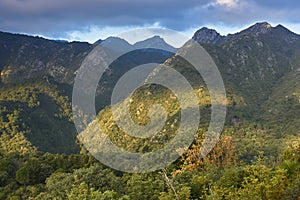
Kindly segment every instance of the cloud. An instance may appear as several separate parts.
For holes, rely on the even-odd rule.
[[[78,0],[54,0],[50,1],[42,0],[2,0],[0,3],[0,18],[4,22],[0,26],[0,28],[4,28],[17,31],[22,30],[29,32],[35,32],[40,30],[42,32],[52,32],[53,29],[61,29],[62,31],[88,28],[93,25],[101,27],[110,26],[127,26],[132,25],[141,26],[145,24],[153,24],[159,21],[165,26],[176,28],[189,26],[188,24],[180,19],[184,18],[185,11],[192,9],[194,6],[204,4],[208,2],[208,0],[191,0],[187,3],[180,0],[167,0],[163,1],[153,0],[145,0],[141,1],[135,0],[84,0],[86,1]]]
[[[180,31],[193,30],[207,25],[212,24],[224,27],[241,27],[257,21],[269,21],[275,23],[280,23],[299,24],[300,1],[258,0],[191,0],[187,1],[177,0],[91,0],[54,0],[50,1],[46,0],[0,0],[0,30],[5,31],[44,35],[48,37],[63,38],[71,37],[75,39],[77,38],[90,37],[98,32],[101,38],[106,34],[113,34],[118,31],[130,27],[144,27],[148,25],[159,24],[160,27],[164,27]]]
[[[88,29],[85,31],[71,31],[67,33],[68,37],[67,38],[71,41],[77,40],[79,41],[83,41],[83,40],[88,42],[93,43],[99,39],[105,39],[109,36],[113,36],[120,37],[118,36],[124,32],[125,32],[136,29],[147,28],[151,27],[154,28],[163,28],[157,23],[153,23],[155,24],[146,24],[143,26],[122,26],[112,27],[108,26],[104,27],[92,26]],[[134,36],[130,41],[134,42],[142,40],[140,38],[136,38],[139,36]],[[152,35],[148,36],[149,37],[143,38],[144,39],[148,38]],[[129,41],[127,38],[126,37],[127,41]]]
[[[239,2],[238,0],[216,0],[208,4],[208,6],[219,6],[226,7],[228,9],[232,9],[237,7]]]
[[[111,34],[112,33],[128,27],[143,27],[147,25],[152,25],[158,23],[162,26],[178,30],[184,30],[190,26],[188,22],[184,20],[185,12],[200,4],[205,4],[209,0],[191,0],[187,3],[179,0],[167,0],[163,1],[153,0],[142,0],[144,1],[132,0],[127,1],[121,0],[83,0],[54,0],[50,1],[40,0],[2,0],[0,3],[0,30],[5,31],[44,35],[48,37],[63,38],[70,37],[70,39],[81,39],[85,36],[95,38],[94,34],[98,31],[99,37],[103,38],[105,33]]]

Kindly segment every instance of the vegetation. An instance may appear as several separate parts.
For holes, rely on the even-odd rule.
[[[23,155],[16,153],[2,154],[0,162],[0,199],[108,199],[297,199],[300,194],[299,178],[300,138],[292,137],[277,157],[276,161],[270,156],[265,155],[262,151],[248,163],[239,158],[247,155],[246,150],[237,147],[233,137],[223,136],[211,153],[204,160],[198,157],[197,151],[201,146],[202,138],[198,139],[188,152],[178,161],[164,170],[146,174],[129,174],[112,170],[100,164],[88,154],[72,155],[63,155],[37,152]],[[273,148],[268,145],[266,148]],[[239,153],[246,152],[246,154]]]
[[[225,126],[218,142],[209,154],[203,158],[199,157],[199,152],[204,141],[211,115],[211,103],[208,90],[200,75],[189,63],[174,54],[165,64],[177,70],[189,80],[197,97],[201,113],[201,118],[194,142],[180,158],[164,169],[149,173],[132,174],[114,170],[98,162],[77,138],[77,133],[73,123],[70,98],[72,78],[80,62],[93,45],[78,43],[59,43],[38,38],[0,33],[0,45],[10,47],[11,51],[5,51],[0,47],[0,69],[1,73],[0,98],[0,199],[16,200],[27,199],[47,200],[52,199],[88,199],[150,200],[225,199],[269,200],[273,199],[296,200],[300,199],[300,132],[299,119],[300,103],[299,67],[300,37],[279,26],[269,32],[261,34],[244,32],[234,35],[217,45],[203,44],[218,65],[224,80],[227,93],[227,102],[220,102],[227,105],[227,114]],[[116,80],[125,72],[133,66],[149,62],[158,57],[161,61],[165,59],[157,52],[145,51],[141,60],[129,61],[138,56],[137,52],[126,56],[113,64],[100,83],[106,83],[105,88],[99,88],[101,94],[95,98],[98,102],[104,94],[105,99],[96,106],[100,110],[97,120],[113,143],[129,151],[144,153],[159,149],[174,137],[180,125],[180,112],[187,108],[181,107],[177,97],[173,92],[162,86],[151,84],[142,87],[129,97],[131,118],[138,124],[144,125],[150,122],[148,114],[152,105],[161,104],[167,112],[167,121],[159,134],[144,140],[132,137],[121,130],[116,124],[112,114],[112,108],[117,105],[108,106],[109,97]],[[49,47],[48,55],[42,50],[44,45]],[[124,110],[118,110],[120,115],[126,114]],[[94,127],[88,127],[82,134]],[[57,53],[65,51],[64,56]]]
[[[14,153],[23,151],[29,149],[36,149],[37,148],[42,151],[56,153],[74,153],[79,152],[79,148],[76,143],[76,131],[72,121],[72,116],[69,98],[59,93],[56,86],[40,82],[38,83],[30,83],[21,85],[9,86],[5,86],[0,89],[0,141],[1,139],[0,147],[1,151],[9,153]]]

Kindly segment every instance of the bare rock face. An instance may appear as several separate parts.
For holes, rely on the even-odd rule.
[[[194,34],[193,38],[194,40],[200,42],[198,43],[213,44],[218,44],[223,42],[224,36],[222,36],[216,31],[212,29],[209,29],[205,27],[200,29]]]

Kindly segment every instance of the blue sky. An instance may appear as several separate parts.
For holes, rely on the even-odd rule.
[[[93,42],[99,39],[104,39],[109,36],[117,35],[121,32],[132,29],[147,27],[167,28],[182,32],[190,37],[198,29],[205,26],[215,29],[222,34],[233,33],[241,30],[256,22],[267,21],[273,25],[281,24],[285,26],[296,33],[300,33],[300,2],[295,0],[290,1],[268,0],[162,0],[51,0],[1,0],[0,5],[0,30],[10,32],[44,36],[48,38],[55,38]]]

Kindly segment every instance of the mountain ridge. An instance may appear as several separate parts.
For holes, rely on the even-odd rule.
[[[53,42],[32,37],[0,37],[0,70],[2,81],[0,85],[0,199],[154,199],[295,199],[299,198],[300,156],[300,38],[281,25],[271,28],[266,24],[259,24],[241,33],[222,40],[215,40],[220,37],[214,30],[204,29],[208,34],[197,39],[216,64],[223,79],[226,91],[226,100],[219,96],[216,87],[216,108],[226,105],[225,125],[216,125],[219,120],[214,118],[211,94],[200,73],[186,60],[176,54],[150,49],[134,50],[121,56],[113,62],[101,78],[96,93],[102,92],[103,96],[95,96],[97,117],[89,124],[89,117],[84,115],[80,122],[88,126],[78,133],[74,125],[73,107],[82,117],[81,107],[71,103],[73,79],[82,61],[97,44]],[[174,81],[177,93],[172,89],[156,84],[145,84],[126,97],[128,104],[111,111],[122,101],[111,105],[110,98],[116,82],[129,70],[136,66],[153,62],[162,63],[176,71],[186,79],[192,88],[186,90],[179,79],[158,69],[150,72],[149,80],[155,81],[156,76],[163,75],[164,80]],[[178,51],[189,52],[197,59],[201,59],[200,55],[193,52],[193,45],[200,45],[191,39]],[[153,133],[145,129],[138,131],[132,129],[130,119],[138,126],[153,124],[158,131]],[[139,173],[146,169],[151,171],[156,169],[157,164],[163,164],[164,169],[146,173]],[[223,128],[221,135],[214,137],[216,128]],[[162,120],[160,113],[166,111],[166,120]],[[215,111],[216,118],[222,118],[222,114]],[[165,162],[174,155],[177,160]],[[103,104],[99,112],[97,107],[99,102]],[[97,134],[100,129],[105,135]],[[123,118],[121,125],[117,120]],[[208,132],[211,124],[212,134]],[[129,84],[124,84],[124,91]],[[83,98],[86,90],[82,90]],[[187,145],[183,143],[191,139]],[[211,152],[203,154],[203,150]],[[197,117],[200,113],[199,123]]]
[[[257,36],[261,36],[263,34],[267,34],[271,32],[279,31],[280,32],[284,32],[287,34],[291,34],[295,36],[300,38],[300,35],[293,32],[288,29],[282,25],[280,24],[274,27],[269,23],[267,22],[258,22],[254,24],[245,29],[238,32],[232,34],[230,33],[226,35],[222,35],[215,30],[216,29],[212,29],[205,27],[203,27],[195,32],[192,38],[200,43],[207,44],[215,44],[219,45],[220,44],[224,44],[224,43],[237,38],[245,34],[252,34]]]
[[[232,120],[249,121],[255,123],[265,123],[264,119],[270,119],[269,115],[265,113],[272,104],[268,99],[279,97],[273,93],[278,87],[278,81],[300,67],[300,40],[299,35],[293,33],[281,25],[271,27],[264,23],[258,23],[247,29],[233,35],[222,36],[212,29],[202,28],[200,32],[210,34],[197,37],[199,41],[215,61],[224,80],[230,103],[227,120],[229,124]],[[82,61],[97,44],[91,44],[78,42],[64,43],[45,39],[37,37],[25,36],[20,37],[16,34],[0,34],[0,61],[1,87],[13,88],[17,85],[25,85],[32,82],[36,84],[33,88],[42,82],[51,86],[55,86],[58,93],[57,99],[64,99],[71,96],[75,74]],[[96,101],[102,103],[98,110],[110,105],[110,94],[114,86],[113,82],[129,69],[145,62],[151,62],[155,59],[159,58],[161,62],[176,69],[186,77],[198,91],[205,86],[195,70],[187,63],[174,55],[157,52],[146,51],[138,52],[134,51],[113,64],[110,69],[104,76],[97,94],[104,95],[104,98],[97,98]],[[70,100],[52,102],[48,101],[43,93],[33,92],[28,95],[41,96],[40,102],[53,108],[60,108],[60,102],[64,104]],[[47,106],[42,106],[37,115],[49,116],[47,124],[55,124],[56,117],[52,118],[53,111],[47,110]],[[33,134],[29,138],[37,144],[44,145],[41,139],[42,130],[37,140]],[[297,127],[295,119],[292,124],[288,125],[287,130],[293,131]],[[112,40],[125,43],[128,48],[132,45],[121,39],[109,38]],[[39,130],[39,125],[30,120],[35,130]],[[291,107],[298,108],[295,101],[291,101]],[[158,98],[167,99],[162,92]],[[154,41],[161,41],[161,38],[153,37]],[[29,106],[25,112],[33,112]],[[207,94],[203,93],[203,98],[208,99]],[[71,132],[72,137],[77,133]],[[10,105],[17,105],[12,101]],[[202,105],[209,108],[209,104]],[[70,127],[66,123],[63,127]],[[45,132],[49,131],[42,127]],[[283,110],[288,108],[277,108]],[[280,98],[282,103],[284,98]],[[67,119],[62,120],[67,123]]]

